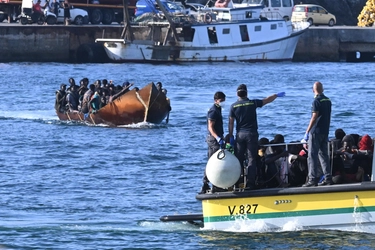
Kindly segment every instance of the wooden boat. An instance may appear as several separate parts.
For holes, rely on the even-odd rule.
[[[203,223],[204,229],[228,231],[256,231],[310,229],[325,229],[354,231],[375,232],[375,190],[374,169],[375,163],[373,158],[371,180],[358,183],[337,184],[329,186],[278,188],[273,188],[253,190],[239,189],[228,191],[200,194],[195,197],[202,203],[203,214],[161,216],[160,221],[186,221],[190,223]]]
[[[146,122],[158,124],[162,122],[168,115],[170,107],[165,95],[161,91],[159,92],[154,84],[151,83],[139,90],[133,89],[119,97],[111,103],[108,104],[94,113],[89,113],[86,117],[83,113],[77,112],[69,112],[63,113],[56,111],[57,114],[60,120],[67,121],[72,121],[87,122],[93,124],[105,124],[109,126],[115,126],[133,124],[141,122]]]
[[[153,63],[174,62],[210,62],[247,61],[279,61],[292,59],[300,35],[308,29],[309,23],[293,23],[282,18],[278,19],[272,18],[261,18],[260,14],[263,8],[262,6],[252,6],[241,8],[210,8],[202,9],[197,18],[192,20],[187,16],[170,17],[168,13],[164,14],[168,21],[156,21],[144,22],[148,29],[148,36],[144,39],[135,39],[131,34],[122,39],[96,39],[96,43],[102,43],[109,58],[115,62],[149,62]]]

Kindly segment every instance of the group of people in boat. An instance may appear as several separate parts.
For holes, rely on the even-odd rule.
[[[335,138],[330,141],[328,137],[330,125],[331,109],[331,100],[323,94],[323,83],[315,82],[313,86],[314,99],[312,103],[311,117],[303,140],[286,144],[283,135],[278,134],[271,140],[264,138],[259,139],[256,109],[272,102],[277,98],[285,96],[285,92],[280,92],[262,99],[256,99],[250,100],[247,96],[247,86],[243,84],[239,85],[237,89],[238,100],[231,105],[229,113],[228,133],[224,138],[224,133],[222,117],[222,109],[226,97],[224,93],[219,91],[214,94],[214,103],[207,113],[207,120],[208,134],[206,140],[208,147],[208,158],[221,149],[226,148],[235,154],[241,164],[242,172],[241,176],[235,185],[227,189],[238,188],[249,189],[279,187],[280,188],[301,186],[306,187],[320,186],[345,183],[358,182],[369,180],[372,171],[373,145],[373,139],[367,134],[362,136],[355,134],[346,135],[343,129],[336,129]],[[205,173],[201,193],[223,191],[227,190],[211,185]],[[236,124],[236,136],[234,137],[234,124]]]
[[[65,84],[60,84],[60,89],[56,92],[55,107],[56,111],[64,113],[67,112],[81,112],[85,114],[91,112],[95,113],[98,110],[122,95],[128,92],[133,85],[127,81],[122,84],[124,85],[114,85],[112,80],[108,81],[107,79],[100,80],[96,80],[93,84],[89,84],[89,78],[84,78],[80,80],[79,87],[76,83],[74,78],[69,78],[69,87]]]
[[[60,84],[60,89],[56,91],[55,107],[56,111],[63,113],[70,112],[80,112],[86,114],[90,112],[95,113],[101,108],[110,103],[129,91],[133,84],[127,81],[120,85],[115,85],[112,80],[108,81],[107,79],[100,80],[96,80],[93,84],[89,84],[89,79],[85,78],[81,79],[79,85],[76,85],[74,78],[69,78],[69,87],[65,84]],[[166,96],[167,90],[162,87],[162,83],[158,82],[156,85],[158,91],[162,91]],[[138,87],[133,87],[138,92]]]
[[[285,143],[283,135],[278,134],[271,140],[265,138],[261,138],[258,143],[257,174],[256,186],[259,188],[278,187],[298,187],[303,185],[309,181],[308,174],[308,156],[309,152],[307,144],[296,141]],[[335,137],[328,142],[330,159],[329,163],[332,168],[332,184],[354,183],[355,182],[369,181],[371,176],[373,155],[373,139],[367,134],[361,136],[358,134],[346,134],[342,128],[335,130]],[[319,165],[317,173],[318,179],[318,185],[324,182],[324,173]]]

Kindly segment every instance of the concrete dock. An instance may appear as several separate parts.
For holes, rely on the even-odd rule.
[[[108,62],[107,57],[101,45],[95,43],[95,38],[119,38],[124,28],[119,25],[106,25],[65,26],[55,25],[51,26],[45,25],[30,25],[10,24],[0,23],[0,62],[83,62]],[[375,29],[352,26],[346,26],[326,27],[323,26],[319,27],[312,27],[303,34],[298,43],[294,56],[293,61],[306,62],[317,61],[328,62],[351,61],[374,61],[375,49]]]

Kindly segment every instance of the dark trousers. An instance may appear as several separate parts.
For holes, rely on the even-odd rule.
[[[254,133],[250,132],[238,132],[236,135],[236,147],[237,149],[235,154],[239,161],[243,169],[243,172],[247,179],[246,186],[255,186],[256,175],[257,167],[258,141],[259,136],[257,132]],[[247,158],[247,164],[244,163]]]
[[[212,135],[207,135],[206,140],[206,142],[208,146],[208,159],[210,159],[210,158],[214,153],[220,149],[220,145],[219,144],[215,138],[216,137],[210,136]],[[209,182],[208,178],[207,180],[206,172],[204,172],[203,182],[204,184],[208,184]]]
[[[220,146],[216,139],[213,136],[209,135],[208,135],[206,139],[206,140],[208,147],[208,159],[217,151],[220,149]]]

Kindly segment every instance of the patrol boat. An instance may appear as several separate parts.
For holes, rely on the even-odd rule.
[[[375,232],[375,193],[374,168],[375,164],[373,158],[371,181],[365,181],[360,183],[340,184],[327,186],[259,189],[255,190],[238,189],[231,191],[199,194],[195,197],[202,203],[203,214],[177,215],[168,215],[160,217],[160,221],[187,221],[193,223],[201,223],[204,229],[224,231],[256,231],[310,229],[322,229]],[[220,187],[229,187],[235,183],[234,179],[239,178],[238,174],[239,162],[229,151],[221,151],[216,153],[209,159],[206,169],[207,176],[212,183]],[[233,171],[238,173],[232,176]]]
[[[174,16],[166,12],[163,6],[159,4],[167,21],[162,20],[142,22],[137,24],[137,28],[143,26],[147,28],[136,40],[133,33],[129,33],[131,29],[136,29],[135,25],[126,25],[126,38],[116,39],[108,39],[104,38],[96,39],[96,43],[102,43],[109,58],[114,62],[145,62],[154,63],[177,62],[217,62],[240,61],[279,61],[292,60],[299,37],[309,28],[309,23],[305,22],[293,23],[280,17],[276,18],[269,12],[270,18],[261,16],[262,6],[252,6],[240,8],[202,8],[195,17],[184,15]]]

